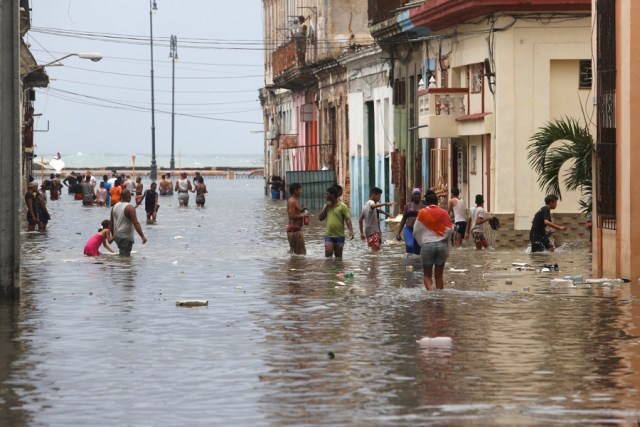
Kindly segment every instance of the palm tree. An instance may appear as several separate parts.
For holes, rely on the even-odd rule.
[[[561,179],[568,190],[580,189],[582,196],[580,202],[581,210],[586,213],[591,211],[592,179],[592,156],[594,149],[592,136],[588,126],[583,126],[575,119],[567,117],[548,123],[542,127],[530,138],[531,144],[527,146],[529,163],[538,176],[537,181],[541,189],[562,199],[560,184]],[[569,161],[569,166],[561,178],[561,168]],[[557,146],[551,147],[555,142],[563,142]]]

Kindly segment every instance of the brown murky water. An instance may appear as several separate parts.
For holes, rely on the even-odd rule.
[[[82,247],[108,215],[106,208],[84,208],[67,196],[49,204],[53,219],[47,234],[24,233],[22,298],[17,306],[0,306],[0,424],[14,426],[67,425],[241,425],[264,426],[301,425],[635,425],[640,416],[640,306],[638,284],[551,289],[549,279],[567,274],[589,274],[589,253],[583,245],[567,244],[554,254],[530,255],[523,250],[477,252],[468,248],[451,251],[450,265],[467,273],[445,273],[447,290],[429,293],[423,289],[418,259],[405,260],[403,245],[388,244],[381,255],[370,256],[363,241],[347,242],[344,261],[325,260],[322,245],[323,225],[313,218],[307,232],[308,255],[304,258],[287,255],[285,205],[262,196],[262,180],[210,181],[206,208],[179,209],[175,198],[161,198],[158,224],[143,226],[150,243],[135,245],[131,260],[106,255],[96,259],[82,257]],[[545,263],[558,262],[561,273],[511,272],[511,262],[527,262],[539,268]],[[415,341],[434,336],[452,337],[452,347],[428,349]],[[176,308],[176,299],[209,299],[208,308]],[[416,273],[406,272],[405,263],[416,265]],[[484,273],[516,276],[489,279]],[[339,272],[355,274],[353,278],[337,278]]]

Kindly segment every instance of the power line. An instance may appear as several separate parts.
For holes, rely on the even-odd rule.
[[[135,91],[149,92],[149,89],[136,88],[130,87],[118,86],[110,85],[106,85],[95,83],[82,82],[73,80],[69,80],[56,78],[55,81],[62,82],[91,86],[100,87],[119,89]],[[259,89],[251,89],[249,90],[231,90],[227,91],[223,90],[218,91],[194,90],[195,91],[184,90],[176,91],[176,93],[193,94],[221,94],[244,93],[256,93]],[[171,90],[160,90],[156,89],[156,92],[160,92],[171,93]]]
[[[149,78],[149,76],[147,75],[124,73],[91,69],[88,69],[80,67],[65,65],[65,68],[79,70],[96,73],[114,75],[124,76],[128,77]],[[214,80],[235,79],[239,79],[260,77],[264,77],[264,75],[260,74],[258,75],[244,75],[234,76],[212,77],[176,77],[176,79],[185,80]],[[171,79],[171,76],[155,76],[155,78],[162,79]]]
[[[61,94],[58,98],[87,105],[91,105],[101,107],[118,108],[114,106],[127,107],[134,110],[128,110],[130,111],[142,111],[147,112],[151,110],[150,108],[133,105],[122,102],[108,100],[101,98],[53,88],[50,88],[46,91],[53,91],[55,94],[48,94],[56,98],[56,91]],[[181,113],[176,113],[176,115],[187,117],[209,120],[236,123],[253,124],[262,125],[262,122],[242,121],[243,120],[226,119],[215,117],[211,117],[193,114]],[[92,104],[84,100],[76,100],[68,97],[70,95],[82,98],[86,98],[90,100],[101,102],[114,105],[106,105],[94,103]],[[156,110],[160,113],[167,114],[171,114],[171,112],[162,110]],[[66,94],[66,98],[62,96]]]
[[[245,64],[223,63],[209,63],[203,62],[183,61],[179,61],[180,64],[213,66],[230,67],[264,67],[264,64]],[[141,59],[137,58],[125,57],[110,56],[107,58],[111,61],[112,60],[118,60],[134,62],[138,62],[142,64],[148,64],[148,59]],[[50,54],[54,53],[62,55],[69,53],[65,51],[51,51],[43,49],[30,49],[31,52],[45,52]],[[157,60],[158,63],[162,63],[167,65],[171,65],[171,61],[165,60]],[[26,34],[29,36],[29,33]]]

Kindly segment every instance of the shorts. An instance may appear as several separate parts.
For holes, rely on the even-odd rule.
[[[188,204],[189,198],[189,194],[186,192],[179,192],[178,195],[178,200],[182,202],[184,202],[185,205]]]
[[[345,237],[343,236],[338,237],[334,237],[326,235],[325,238],[325,245],[328,244],[332,244],[335,246],[339,247],[343,247],[345,243]]]
[[[476,244],[481,243],[487,240],[484,234],[484,232],[480,231],[473,231],[472,233],[473,239]]]
[[[531,252],[544,252],[545,249],[549,249],[555,246],[550,242],[550,240],[546,234],[541,236],[530,234]]]
[[[306,250],[304,237],[304,233],[300,229],[296,230],[287,230],[287,236],[290,248],[290,253],[301,255],[306,255]]]
[[[156,214],[159,209],[160,205],[157,205],[159,206],[153,208],[150,210],[149,210],[145,208],[145,212],[149,215],[153,215],[155,212]]]
[[[449,246],[446,240],[427,243],[422,245],[420,255],[423,268],[428,269],[432,268],[434,265],[438,267],[443,267],[445,264],[449,254]]]
[[[455,222],[455,229],[454,227],[455,232],[459,234],[460,236],[464,236],[466,232],[466,230],[467,222],[465,221]]]
[[[367,236],[367,240],[368,246],[372,248],[377,250],[380,249],[381,243],[381,233],[379,232],[374,233],[374,234]]]
[[[200,195],[196,196],[196,201],[195,199],[196,204],[203,205],[205,204],[205,200],[206,200],[204,195]]]
[[[133,240],[126,238],[115,237],[115,241],[119,249],[119,255],[122,256],[130,256],[132,249],[133,244]]]

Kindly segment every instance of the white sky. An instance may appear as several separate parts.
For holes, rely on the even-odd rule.
[[[32,0],[32,28],[25,39],[38,63],[48,63],[69,53],[98,51],[105,57],[99,62],[71,57],[61,61],[65,65],[45,68],[51,80],[49,89],[37,89],[35,109],[37,130],[45,130],[49,121],[49,132],[37,132],[34,139],[40,153],[74,154],[78,153],[151,154],[151,97],[149,27],[150,0]],[[178,40],[178,58],[175,74],[175,153],[204,154],[261,154],[263,146],[262,120],[257,90],[263,85],[262,4],[261,0],[157,0],[158,9],[153,18],[155,93],[156,155],[166,155],[171,153],[171,60],[169,56],[169,36],[175,34]],[[44,28],[96,33],[99,40],[57,36],[39,31]],[[238,123],[180,116],[181,113],[250,123]],[[104,41],[105,33],[126,37],[118,43]],[[130,40],[131,35],[142,40]]]

